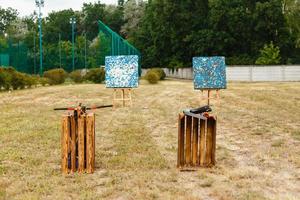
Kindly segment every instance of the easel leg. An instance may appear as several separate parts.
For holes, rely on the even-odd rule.
[[[113,110],[115,110],[116,106],[115,102],[116,100],[116,89],[114,89],[113,94]]]
[[[132,90],[130,88],[128,91],[128,95],[130,103],[130,107],[132,107],[132,95],[131,94]]]
[[[204,92],[205,91],[201,90],[200,99],[200,105],[201,105],[204,98]]]
[[[123,107],[125,107],[125,89],[122,89],[122,97]]]
[[[210,105],[210,96],[211,90],[208,90],[208,98],[207,101],[208,99],[207,103],[209,103],[206,105]]]
[[[216,94],[218,106],[220,106],[220,95],[219,90],[216,90]]]

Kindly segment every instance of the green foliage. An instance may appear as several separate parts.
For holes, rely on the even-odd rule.
[[[105,55],[111,54],[109,46],[112,42],[99,33],[97,21],[101,20],[117,33],[122,35],[142,52],[142,68],[148,68],[154,66],[176,68],[191,66],[192,56],[211,56],[220,55],[225,56],[228,64],[253,64],[258,56],[260,48],[270,41],[273,41],[275,46],[279,47],[281,54],[280,63],[299,63],[300,35],[300,1],[288,0],[260,0],[256,1],[242,0],[200,0],[194,1],[190,0],[184,1],[160,0],[142,1],[129,0],[121,1],[119,5],[106,5],[98,1],[94,3],[84,3],[80,12],[69,9],[50,13],[43,21],[43,34],[44,69],[48,70],[54,67],[63,67],[67,72],[72,72],[72,57],[71,28],[69,22],[70,17],[76,17],[75,40],[75,68],[83,67],[85,63],[85,41],[87,48],[87,68],[103,65]],[[36,70],[39,64],[38,35],[38,25],[33,15],[23,18],[17,17],[17,11],[13,9],[0,9],[0,52],[9,52],[14,55],[10,64],[20,71],[34,72],[34,65]],[[61,66],[60,64],[59,49],[61,46]],[[8,33],[8,38],[4,38],[4,33]],[[61,42],[59,45],[59,34],[61,34]],[[29,48],[21,49],[22,45]],[[27,70],[21,70],[22,66]],[[12,46],[8,41],[12,42]]]
[[[9,69],[8,68],[4,68],[0,67],[0,91],[3,87],[5,90],[9,90],[11,85],[10,86],[11,82],[11,74]]]
[[[168,68],[172,68],[175,69],[179,68],[183,68],[184,66],[183,62],[178,61],[176,58],[172,58],[174,59],[171,59],[168,65]]]
[[[15,71],[17,72],[15,72],[12,74],[11,85],[14,90],[19,89],[24,89],[26,85],[26,75],[22,73]]]
[[[160,79],[160,75],[158,71],[153,70],[149,70],[145,76],[145,79],[151,84],[157,84]]]
[[[248,55],[241,55],[237,56],[234,56],[226,58],[226,64],[229,65],[244,65],[255,64],[255,59],[251,57]]]
[[[25,87],[30,88],[34,85],[38,85],[38,81],[37,77],[22,73],[21,73],[17,71],[13,68],[9,67],[10,68],[0,68],[0,90],[3,89],[7,90],[12,89],[16,90],[19,89],[24,89]]]
[[[137,29],[137,33],[132,40],[137,47],[142,50],[143,56],[143,67],[149,67],[155,65],[159,67],[182,67],[181,64],[177,66],[176,62],[182,62],[184,66],[191,66],[191,58],[195,56],[208,56],[221,55],[230,58],[230,64],[253,64],[259,50],[267,41],[273,40],[275,45],[279,47],[282,52],[283,62],[295,51],[293,47],[293,39],[288,30],[286,21],[282,11],[282,4],[280,0],[257,1],[237,0],[228,1],[222,0],[207,1],[203,0],[197,1],[187,1],[179,3],[169,0],[164,1],[156,0],[151,0],[148,4],[141,22],[140,28]]]
[[[25,81],[25,85],[29,88],[33,87],[31,86],[36,86],[38,83],[38,78],[36,76],[32,76],[27,74],[25,74],[24,81]]]
[[[49,79],[49,84],[52,85],[56,85],[64,83],[66,78],[67,78],[67,74],[65,70],[61,69],[54,69],[44,72],[44,77]]]
[[[85,79],[93,82],[94,83],[102,83],[105,79],[105,70],[102,68],[93,68],[91,69],[87,72],[87,73],[85,77]]]
[[[17,14],[18,16],[17,10],[10,8],[4,9],[0,7],[0,35],[8,32],[9,27],[17,18]]]
[[[275,46],[274,45],[272,41],[269,45],[264,45],[264,47],[261,51],[260,49],[260,57],[256,60],[255,64],[261,65],[265,65],[280,64],[281,57],[280,56],[280,51],[279,47]]]
[[[157,73],[159,76],[159,80],[164,80],[166,78],[166,74],[162,68],[153,68],[148,71],[153,71]]]
[[[84,80],[84,78],[82,74],[82,70],[76,70],[72,72],[69,74],[69,77],[76,83],[82,83]]]
[[[43,85],[41,86],[45,86],[49,84],[50,84],[50,80],[48,78],[42,77],[38,77],[37,79],[39,84]]]

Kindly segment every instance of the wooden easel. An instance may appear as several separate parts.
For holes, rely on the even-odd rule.
[[[216,99],[217,101],[217,105],[220,106],[220,95],[219,90],[205,90],[201,90],[201,95],[200,102],[201,104],[202,100],[207,100],[207,105],[210,105],[210,100],[212,99]],[[211,95],[212,91],[215,91],[216,92],[216,96],[214,97]],[[207,91],[207,97],[204,96],[205,91]]]
[[[117,108],[116,107],[116,102],[120,101],[122,102],[122,106],[124,107],[126,106],[126,102],[129,102],[130,107],[132,107],[132,94],[131,96],[132,89],[130,88],[115,88],[113,94],[113,109]],[[118,94],[120,94],[119,98],[118,95]]]

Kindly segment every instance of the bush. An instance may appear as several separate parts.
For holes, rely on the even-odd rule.
[[[36,86],[38,82],[38,78],[35,76],[28,75],[26,74],[24,78],[25,78],[25,85],[29,87],[27,88],[31,88],[32,86]]]
[[[102,68],[93,68],[91,69],[87,72],[87,73],[85,77],[85,79],[93,82],[94,83],[102,83],[105,79],[105,70]]]
[[[50,84],[50,82],[48,78],[43,77],[39,77],[38,79],[38,83],[42,85],[43,86],[47,86],[45,85]]]
[[[83,80],[82,71],[81,70],[77,70],[72,72],[69,74],[69,77],[76,83],[82,83],[84,79]]]
[[[157,72],[153,70],[149,70],[146,75],[145,77],[147,81],[151,84],[155,84],[158,83],[158,82],[160,78],[158,72]]]
[[[163,69],[161,68],[152,68],[154,69],[150,69],[156,72],[159,76],[159,80],[164,80],[166,77],[166,75]]]
[[[49,84],[52,85],[56,85],[64,83],[66,78],[67,78],[67,72],[65,70],[61,69],[54,69],[44,72],[44,77],[49,79]]]
[[[10,74],[7,68],[0,68],[0,91],[3,87],[5,90],[9,90],[11,86],[11,76],[12,78],[11,72]]]
[[[255,64],[255,59],[250,57],[251,56],[245,55],[237,55],[239,56],[234,56],[226,58],[226,64],[229,65],[250,65]]]
[[[24,89],[26,85],[26,75],[22,73],[16,71],[12,74],[11,81],[11,85],[14,90],[20,89]]]
[[[183,68],[184,66],[183,62],[178,61],[176,58],[172,58],[170,62],[169,63],[168,68],[176,69],[179,68]]]
[[[267,43],[261,51],[260,49],[260,57],[256,60],[255,64],[260,65],[265,65],[280,64],[281,58],[280,53],[280,49],[271,42],[268,46]]]

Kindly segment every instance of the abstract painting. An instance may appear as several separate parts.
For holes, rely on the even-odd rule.
[[[106,78],[106,87],[109,88],[137,88],[138,86],[138,78],[139,80],[138,71],[138,56],[134,55],[130,56],[108,56],[105,58]]]
[[[194,88],[199,90],[206,89],[226,89],[226,70],[225,57],[194,57],[193,60],[194,85]]]

